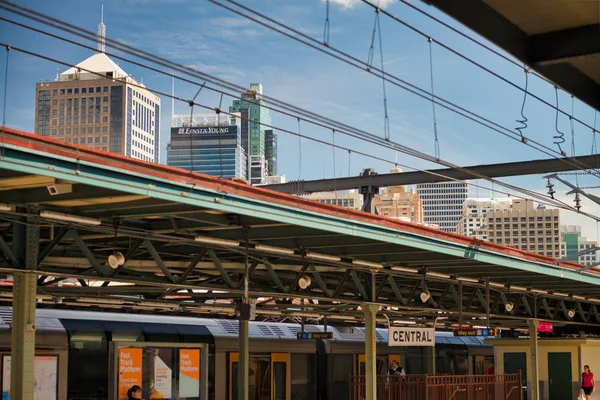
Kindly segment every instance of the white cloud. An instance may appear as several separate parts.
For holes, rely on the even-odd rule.
[[[343,9],[349,9],[354,7],[363,1],[359,0],[329,0],[331,1],[331,3],[340,5]],[[395,0],[379,0],[379,6],[381,7],[385,7],[392,3]],[[375,0],[371,0],[373,4],[378,2]]]

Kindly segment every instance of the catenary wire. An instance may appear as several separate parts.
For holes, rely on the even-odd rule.
[[[136,49],[132,46],[126,45],[114,40],[106,39],[109,46],[131,54],[131,51],[125,50],[122,48],[128,48],[133,49],[134,52],[149,55],[150,57],[141,56],[137,54],[134,55],[154,63],[161,64],[158,60],[166,61],[169,64],[163,66],[169,67],[189,75],[197,76],[222,86],[230,88],[233,87],[242,92],[244,89],[236,85],[223,80],[184,66],[177,64],[141,50]],[[88,31],[70,24],[31,10],[5,2],[4,4],[8,4],[25,10],[30,13],[44,15],[44,19],[29,16],[25,13],[8,9],[10,11],[30,19],[33,19],[41,23],[46,24],[89,40],[96,40],[96,35],[92,32]],[[340,126],[358,132],[362,135],[369,135],[372,139],[381,140],[380,137],[344,124],[338,122],[303,109],[298,108],[289,104],[267,96],[262,97],[280,105],[285,108],[292,108],[300,112],[308,114],[323,121],[336,124],[340,133],[349,134],[338,127]],[[56,35],[36,29],[26,25],[0,17],[0,19],[49,36],[83,47],[90,48],[90,47]],[[399,146],[399,148],[394,147],[395,150],[399,150],[406,154],[425,159],[432,162],[437,162],[441,161],[427,155],[425,153],[417,152],[405,146],[394,143],[394,146]],[[509,136],[504,132],[502,132],[495,128],[489,126],[484,123],[453,109],[445,104],[440,104],[441,106],[466,117],[471,120],[498,132],[506,136]],[[164,72],[130,60],[114,55],[112,56],[145,68],[164,74]],[[422,94],[401,86],[394,82],[391,83],[401,87],[406,90],[430,101],[430,98]],[[48,22],[49,20],[71,27],[81,33],[73,32],[72,30],[64,28],[59,25],[55,25]],[[388,147],[389,141],[381,141],[383,147]],[[579,162],[584,169],[590,169],[592,168]],[[223,93],[223,92],[213,88],[207,88],[218,93]],[[515,134],[508,129],[496,124],[512,134]],[[540,151],[548,155],[552,156],[552,154],[538,149]],[[348,61],[334,55],[337,58],[347,63]],[[376,75],[375,76],[385,79],[385,75]],[[316,125],[328,128],[330,127],[317,123]],[[231,10],[232,11],[238,13],[238,12],[222,5],[221,6]],[[232,97],[236,98],[236,96],[231,94],[226,94]],[[311,123],[315,124],[314,122],[308,121],[305,116],[304,119]],[[0,3],[0,8],[6,8]],[[565,159],[560,158],[565,162],[570,162]],[[286,115],[291,115],[284,112],[282,113]],[[298,39],[291,36],[290,37],[297,40]],[[307,44],[310,46],[315,48],[317,47]],[[176,68],[184,69],[182,71]],[[112,45],[111,42],[117,43]],[[276,111],[273,107],[269,107]],[[495,124],[494,123],[488,120],[490,123]],[[317,50],[323,51],[322,50],[317,48]],[[259,21],[255,21],[257,22],[263,24]],[[213,0],[207,0],[213,2]],[[358,61],[362,63],[359,59]],[[181,79],[187,81],[189,80]],[[449,166],[451,165],[443,164]],[[423,90],[418,88],[416,89]]]
[[[571,211],[575,211],[572,207],[561,201],[556,201],[552,202],[544,196],[534,191],[528,190],[493,179],[484,176],[483,178],[497,184],[535,198],[539,203]],[[335,147],[368,157],[407,168],[446,178],[455,181],[462,181],[458,179],[449,177],[442,174],[413,167],[388,160],[341,146],[335,144]],[[332,146],[332,143],[318,139],[281,128],[272,125],[264,124],[246,117],[241,118],[251,122],[261,124],[266,127],[313,141],[322,144]],[[58,64],[73,67],[75,66],[70,63],[13,46],[12,49],[20,52]],[[163,97],[172,98],[178,101],[190,104],[191,100],[172,95],[168,93],[153,89],[138,84],[128,83],[134,87],[143,88]],[[193,105],[213,111],[218,110],[213,107],[203,104],[198,103],[194,101]],[[79,69],[89,73],[104,77],[104,75],[84,68],[78,67]],[[580,211],[579,213],[594,219],[600,220],[600,218]],[[470,183],[470,185],[480,187],[487,190],[491,190],[489,188]],[[507,192],[499,192],[509,196],[520,197]],[[228,112],[220,111],[221,113],[232,116],[234,115]],[[0,42],[0,46],[7,46],[7,44]]]
[[[435,41],[441,46],[452,53],[474,65],[508,84],[521,91],[525,90],[513,82],[481,64],[469,57],[442,42]],[[385,10],[381,10],[382,13],[416,33],[426,38],[432,37],[419,29],[396,16]],[[555,108],[551,103],[529,91],[529,95],[551,108]],[[576,119],[577,122],[591,129],[595,132],[600,134],[600,132],[590,125],[580,120]],[[360,0],[364,3],[374,8],[378,7],[369,0]],[[538,74],[535,75],[554,86],[557,85]],[[561,110],[558,111],[566,116],[569,116],[568,112]],[[509,60],[514,64],[519,65],[515,60]],[[444,25],[458,33],[455,29],[444,24]],[[407,1],[402,0],[398,0],[404,3]],[[494,51],[495,54],[500,55],[499,53]],[[488,46],[483,46],[490,50]],[[234,2],[231,0],[227,0],[225,1]],[[481,44],[474,40],[472,40],[476,43]],[[506,59],[508,57],[501,56]]]
[[[461,169],[460,167],[451,165],[452,164],[444,163],[440,163],[443,165],[447,165],[457,169]],[[69,39],[60,38],[62,39],[81,46],[85,47],[87,46],[71,41],[67,40]],[[523,192],[523,189],[516,187],[511,187],[514,191],[515,190]],[[409,151],[404,150],[399,150],[407,154],[412,154],[409,152],[413,149],[409,149]],[[143,65],[135,62],[131,62],[133,63],[141,66],[146,68],[153,69]],[[504,187],[509,187],[511,186],[509,185],[498,182],[500,184],[506,186]],[[490,180],[490,179],[484,176],[480,176],[480,177],[485,179]],[[129,60],[117,56],[117,58],[123,59],[123,60],[127,61]],[[535,192],[533,192],[529,191],[531,195],[535,196]],[[47,32],[43,32],[41,33],[48,34]],[[468,172],[469,171],[463,168],[463,170],[467,171]],[[427,158],[420,157],[422,158],[427,160]],[[377,136],[371,135],[375,138]],[[14,22],[9,20],[8,22]],[[427,157],[429,156],[425,155],[423,156]],[[161,71],[156,71],[159,72],[163,72]],[[218,92],[221,93],[223,92]],[[405,146],[400,146],[403,147]]]
[[[394,85],[429,101],[433,97],[439,105],[470,120],[484,126],[505,136],[511,138],[548,155],[552,156],[552,153],[563,156],[560,153],[543,144],[533,140],[522,141],[519,134],[510,129],[496,123],[456,104],[444,99],[395,76],[388,74],[364,61],[358,59],[331,46],[326,46],[326,49],[321,48],[322,43],[307,35],[295,29],[290,27],[252,9],[242,5],[232,0],[225,0],[259,17],[275,24],[313,43],[309,43],[301,39],[256,19],[239,11],[220,3],[216,0],[207,0],[210,2],[234,13],[299,42],[330,56],[371,74],[375,76],[386,80]],[[532,143],[546,150],[545,151],[533,146]],[[488,123],[498,128],[485,124]],[[333,55],[330,51],[337,53]],[[586,126],[583,122],[578,121]]]

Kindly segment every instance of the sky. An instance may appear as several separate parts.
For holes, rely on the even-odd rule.
[[[19,4],[95,32],[103,4],[108,37],[243,87],[255,82],[263,84],[264,94],[382,137],[384,133],[384,99],[381,79],[350,66],[228,11],[207,0],[94,0],[80,1],[12,0]],[[380,0],[380,6],[433,38],[432,50],[433,84],[435,94],[510,129],[517,127],[523,100],[522,92],[438,45],[442,42],[520,86],[525,84],[525,70],[480,47],[395,0]],[[374,145],[302,121],[299,128],[296,118],[272,112],[273,125],[279,129],[279,171],[290,180],[356,175],[364,168],[373,168],[380,173],[388,172],[395,162],[415,168],[434,168],[440,166]],[[438,106],[436,116],[441,159],[458,165],[472,165],[549,158],[542,153]],[[431,90],[429,44],[427,39],[385,16],[380,15],[384,71],[423,89]],[[54,80],[57,68],[62,72],[69,67],[11,50],[9,57],[7,95],[6,126],[33,132],[35,105],[35,82]],[[388,83],[386,89],[391,141],[434,155],[433,113],[431,102]],[[329,19],[329,45],[367,62],[375,18],[374,10],[359,0],[331,0]],[[326,5],[323,0],[243,0],[243,4],[318,40],[323,41]],[[92,51],[0,21],[0,41],[74,65],[92,55]],[[529,96],[525,102],[524,113],[528,120],[524,135],[554,149],[556,111]],[[566,143],[562,146],[569,154],[586,155],[591,153],[593,137],[592,130],[575,123],[572,128],[568,116],[559,116],[558,129],[565,133]],[[121,60],[119,65],[149,88],[167,93],[171,91],[171,70],[163,68],[164,75]],[[595,111],[562,91],[559,96],[559,107],[590,125],[594,125]],[[581,225],[587,239],[597,239],[599,224],[584,216],[562,211],[561,223]],[[529,73],[528,90],[552,104],[556,103],[554,87]],[[162,97],[161,162],[165,163],[172,100]],[[546,194],[545,182],[540,175],[500,180]],[[281,130],[288,130],[376,156],[386,162],[295,137]],[[192,98],[202,82],[193,77],[195,84],[175,81],[175,95],[182,98]],[[477,36],[434,8],[418,0],[410,0],[414,4],[464,32]],[[471,189],[471,197],[491,197],[491,183],[477,179]],[[196,101],[215,108],[221,99],[216,93],[203,89]],[[600,206],[584,198],[581,210],[600,216]],[[572,205],[574,196],[566,196],[567,188],[557,183],[557,197]],[[190,113],[190,106],[186,102],[175,102],[175,113]],[[578,177],[581,186],[598,186],[598,178]],[[379,43],[376,35],[373,64],[379,67],[381,63]],[[0,49],[0,73],[5,77],[7,52]],[[2,17],[24,21],[21,17],[0,10]],[[95,43],[69,36],[73,40],[95,48]],[[233,99],[225,96],[221,102],[224,110]],[[506,198],[496,184],[493,196]],[[107,53],[132,58],[107,47]],[[572,131],[575,135],[575,153],[571,151]],[[589,189],[590,193],[600,195],[599,189]],[[194,112],[208,112],[196,106]],[[28,25],[40,26],[27,20]]]

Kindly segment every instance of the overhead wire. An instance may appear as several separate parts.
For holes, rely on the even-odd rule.
[[[525,90],[518,85],[487,67],[442,42],[437,41],[438,44],[450,52],[490,74],[519,90],[522,91]],[[514,64],[520,67],[520,64],[509,58],[473,39],[462,33],[454,28],[431,16],[416,7],[410,7],[431,18],[464,37],[493,52],[493,53]],[[426,38],[431,37],[430,35],[412,25],[387,11],[382,9],[381,12],[385,15],[418,34]],[[538,96],[533,93],[529,92],[529,95],[551,108],[555,108],[552,104],[546,100]],[[364,3],[374,8],[377,6],[369,0],[360,0]],[[552,85],[556,84],[540,75],[535,75]],[[585,126],[593,129],[590,125],[580,120],[575,120]],[[558,111],[567,117],[569,114],[562,110]],[[407,0],[398,0],[400,1],[408,5]],[[600,133],[600,131],[594,129],[594,132]],[[233,2],[232,0],[225,1]]]
[[[514,190],[531,195],[533,194],[535,197],[536,193],[531,191],[505,184],[501,182],[497,182],[497,183]],[[411,153],[412,149],[408,148],[408,150],[402,149],[403,145],[396,145],[401,147],[401,149],[394,148],[407,154],[412,155]],[[461,167],[455,166],[451,164],[444,162],[445,163],[439,162],[439,161],[443,161],[441,160],[437,161],[443,165],[447,165],[452,167],[453,168],[461,169]],[[65,40],[81,46],[86,47],[85,45],[82,45],[76,42],[70,41],[67,39],[63,39],[65,38],[57,37],[63,40]],[[481,175],[477,175],[484,179],[490,180],[490,178]],[[138,63],[137,64],[142,66],[143,67],[151,69],[153,68]],[[123,60],[132,62],[132,63],[136,64],[137,63],[132,61],[116,56],[119,58],[123,59]],[[423,153],[417,152],[415,153],[420,154],[415,157],[423,158],[422,157],[418,157]],[[51,35],[52,36],[56,36],[43,31],[42,33]],[[8,22],[15,23],[14,21],[6,20]],[[468,170],[463,168],[463,170],[464,170],[468,172]],[[207,107],[211,109],[213,108],[211,107]],[[358,152],[354,151],[358,154],[360,153]],[[27,26],[26,26],[24,27],[31,28]],[[189,82],[191,81],[187,80],[185,80]],[[388,161],[386,160],[386,162],[390,162]],[[413,167],[409,167],[407,168],[411,168]],[[316,115],[319,117],[321,116]],[[370,158],[370,155],[366,155],[369,156]],[[88,38],[86,39],[91,39],[89,38]],[[159,71],[157,72],[162,72],[160,71]],[[364,137],[363,140],[365,140]],[[426,158],[425,158],[423,159],[428,159]]]
[[[436,159],[440,159],[441,156],[440,151],[440,147],[438,135],[438,131],[436,110],[434,98],[434,79],[433,56],[433,51],[432,46],[433,38],[428,38],[429,48],[429,56],[430,78],[430,84],[432,97],[431,98],[433,123],[434,137],[434,152]]]
[[[497,183],[505,187],[524,193],[528,194],[533,197],[540,194],[517,187],[503,183],[498,181]],[[116,56],[114,57],[119,58],[125,61],[128,61],[141,66],[159,72],[163,72],[152,68],[136,62],[124,58],[122,57]],[[355,153],[368,156],[372,158],[381,159],[381,158],[372,156],[364,153],[355,151]],[[179,77],[177,78],[197,85],[198,83]],[[89,47],[84,45],[62,38],[65,40],[84,47]],[[485,179],[490,180],[491,179],[481,175],[481,177]],[[543,202],[545,198],[540,198],[540,201]],[[62,62],[62,64],[69,65],[71,64]],[[406,166],[408,168],[414,169],[414,167]],[[203,106],[210,109],[212,109],[212,107]],[[50,60],[54,60],[47,57],[44,57]],[[318,142],[325,143],[325,142],[317,140]],[[385,160],[385,162],[390,162],[389,160]],[[29,52],[33,55],[37,54]],[[189,100],[185,100],[183,101],[189,102]],[[461,167],[456,166],[457,169]],[[165,95],[169,94],[162,94]]]
[[[559,115],[558,111],[559,101],[559,94],[558,90],[559,90],[557,86],[555,86],[555,93],[557,108],[556,107],[555,129],[557,133],[557,135],[553,136],[555,146],[556,145],[557,145],[560,152],[562,155],[567,156],[566,152],[562,149],[561,144],[565,143],[565,136],[564,132],[560,131],[558,123],[559,123]]]
[[[107,44],[116,49],[135,56],[189,75],[196,76],[216,84],[231,89],[232,87],[243,92],[243,88],[231,83],[174,62],[117,41],[106,39]],[[2,2],[0,7],[17,14],[44,24],[70,33],[83,38],[94,41],[96,40],[96,34],[68,23],[23,7],[7,2]],[[279,105],[286,110],[291,109],[302,114],[317,118],[319,122],[309,121],[309,122],[318,126],[329,127],[324,124],[335,124],[340,132],[348,135],[348,132],[341,129],[348,129],[360,135],[366,135],[375,140],[381,140],[380,137],[319,115],[315,113],[299,108],[268,96],[263,96],[271,102]],[[43,31],[21,23],[0,17],[0,19],[13,24],[86,48],[90,47],[48,32]],[[467,112],[471,112],[455,105],[455,104],[442,99],[451,105],[442,104],[438,102],[441,106],[459,114],[471,120],[509,137],[510,135],[495,128],[475,118],[454,109],[449,105],[457,107]],[[440,161],[423,153],[392,142],[394,149],[419,158],[427,157],[429,161],[440,163]],[[214,0],[207,0],[235,13],[250,19],[269,28],[277,31],[295,40],[300,40],[294,37],[255,19],[219,3]],[[426,93],[426,95],[405,87],[388,79],[388,81],[398,86],[429,101],[431,94],[409,83],[406,84]],[[165,75],[165,72],[131,60],[112,54],[113,57],[117,58]],[[478,117],[505,130],[511,134],[515,134],[511,130],[479,116]],[[336,49],[332,49],[337,52],[343,54],[364,65],[366,63]],[[334,55],[332,56],[351,65],[358,66],[346,60],[338,56]],[[331,54],[309,43],[304,43],[313,48],[331,55]],[[320,43],[300,32],[294,31],[298,34],[308,38],[320,45]],[[285,115],[291,116],[289,113],[269,107],[272,109]],[[383,79],[387,79],[385,73],[374,75]],[[270,20],[279,25],[286,26],[265,16],[262,16],[266,19]],[[206,88],[219,93],[224,93],[216,88]],[[26,13],[31,13],[35,15],[40,15],[45,18],[33,17]],[[579,162],[584,169],[591,169],[584,164]],[[538,149],[541,152],[551,156],[549,152]],[[180,77],[177,78],[181,80],[196,84]],[[16,10],[11,9],[6,7],[6,5],[13,6]],[[551,151],[552,150],[540,144],[533,142]],[[382,146],[388,147],[388,140]],[[235,98],[237,97],[229,93],[226,94]],[[227,1],[237,4],[239,4],[231,0]],[[63,27],[62,25],[70,27],[71,29]],[[438,96],[433,97],[439,100]],[[565,158],[564,162],[569,162]],[[258,13],[253,10],[249,9],[253,12]],[[26,11],[19,11],[22,9]],[[448,164],[442,164],[448,166]]]
[[[528,77],[529,73],[528,69],[524,66],[525,78],[525,90],[523,94],[523,99],[521,107],[520,116],[521,114],[521,119],[517,119],[516,122],[519,123],[519,126],[515,128],[521,136],[521,140],[523,141],[527,140],[523,133],[523,132],[528,126],[527,121],[528,123],[528,119],[524,114],[528,91],[527,90],[529,81]]]
[[[277,25],[305,39],[303,40],[244,13],[223,4],[216,0],[207,0],[212,3],[272,30],[350,65],[367,72],[426,100],[431,101],[432,94],[425,90],[398,77],[385,72],[349,54],[330,46],[325,49],[321,48],[322,44],[313,38],[301,32],[233,0],[224,0],[259,17]],[[438,105],[496,132],[513,139],[550,156],[554,154],[563,155],[537,141],[531,140],[526,143],[522,141],[519,134],[510,129],[441,97],[432,95]],[[570,162],[580,163],[577,159]],[[583,125],[588,125],[580,121]],[[591,168],[586,165],[586,169]]]
[[[571,211],[572,207],[561,201],[551,202],[542,195],[534,191],[528,190],[486,177],[485,179],[502,186],[530,196],[537,199],[539,203]],[[422,169],[388,160],[349,148],[337,145],[334,146],[337,148],[382,161],[395,165],[441,177],[454,181],[461,181],[458,179],[449,177],[439,173]],[[265,124],[247,117],[240,118],[250,122],[264,125],[263,126],[296,136],[300,139],[304,138],[321,144],[330,145],[334,144],[282,128],[271,125]],[[73,67],[73,64],[34,52],[23,49],[17,47],[13,47],[14,50],[29,55],[69,67]],[[140,88],[144,88],[158,95],[189,104],[190,100],[151,88],[130,82],[129,85]],[[215,108],[210,106],[193,101],[195,106],[215,111]],[[82,71],[102,77],[104,77],[103,74],[80,67],[77,67]],[[510,193],[498,191],[501,193],[511,196],[520,197]],[[487,190],[491,190],[489,188],[469,183],[471,185],[480,187]],[[231,116],[235,114],[221,111],[222,113]],[[600,217],[590,216],[595,219],[600,219]],[[0,46],[6,45],[0,41]]]

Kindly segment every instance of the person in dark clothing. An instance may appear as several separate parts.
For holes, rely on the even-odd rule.
[[[392,360],[391,363],[390,368],[388,371],[388,375],[398,375],[405,376],[406,374],[402,367],[399,366],[397,362],[398,361]]]
[[[142,399],[142,390],[140,386],[136,385],[134,385],[127,391],[128,400],[138,400]]]

